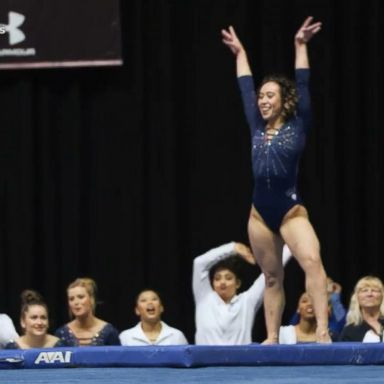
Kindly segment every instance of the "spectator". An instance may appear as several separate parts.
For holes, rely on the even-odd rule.
[[[95,316],[96,302],[96,284],[91,278],[78,278],[67,287],[67,292],[69,312],[73,320],[58,329],[55,334],[60,338],[65,346],[83,346],[120,345],[120,342],[117,330],[109,323]]]
[[[195,343],[209,345],[235,345],[248,344],[252,342],[252,330],[255,314],[262,304],[265,285],[265,279],[263,273],[256,279],[249,289],[239,294],[238,293],[241,283],[236,261],[238,257],[253,265],[255,264],[250,248],[243,244],[233,242],[213,249],[195,259],[193,266],[193,291],[195,302],[195,316],[196,326]],[[284,247],[283,256],[283,264],[287,262],[291,256],[288,247]]]
[[[26,290],[22,292],[21,299],[20,324],[23,331],[23,335],[6,344],[6,349],[19,349],[42,348],[56,347],[61,346],[61,342],[59,338],[48,333],[49,323],[48,308],[42,297],[38,292],[31,290]]]
[[[119,337],[122,345],[142,346],[145,345],[183,345],[188,343],[183,333],[178,329],[171,327],[161,320],[162,313],[165,311],[159,295],[155,290],[142,290],[137,297],[135,311],[136,315],[140,317],[140,322],[134,327],[126,330],[121,333]]]
[[[383,341],[384,309],[383,294],[383,283],[379,278],[372,276],[365,276],[358,281],[354,289],[347,314],[346,325],[343,329],[339,338],[340,341],[369,342],[378,342]]]

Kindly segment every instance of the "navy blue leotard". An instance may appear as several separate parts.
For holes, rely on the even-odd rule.
[[[285,214],[295,205],[303,203],[296,189],[299,158],[304,148],[306,135],[309,129],[311,117],[310,100],[308,87],[309,77],[309,69],[296,69],[296,85],[299,99],[295,116],[284,123],[271,140],[267,140],[265,129],[266,123],[261,116],[258,106],[252,76],[243,76],[238,78],[240,88],[246,116],[251,131],[252,141],[252,164],[254,179],[253,205],[273,232],[278,232]]]

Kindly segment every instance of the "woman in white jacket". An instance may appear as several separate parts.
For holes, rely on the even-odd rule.
[[[252,330],[255,314],[263,302],[263,296],[265,285],[265,279],[263,273],[256,279],[249,289],[239,294],[236,293],[242,284],[231,256],[239,256],[252,265],[256,263],[249,247],[243,244],[233,242],[213,249],[194,259],[193,270],[193,291],[196,309],[195,316],[196,326],[195,343],[202,345],[242,345],[252,343]],[[286,245],[283,250],[283,264],[285,265],[292,255]]]
[[[188,344],[187,340],[182,332],[175,328],[171,327],[161,320],[161,316],[164,310],[159,294],[153,290],[144,290],[137,296],[135,311],[136,315],[140,317],[140,322],[134,327],[126,330],[121,333],[119,337],[122,345],[129,346],[162,345],[181,345]]]
[[[16,331],[13,323],[11,319],[8,315],[4,314],[0,314],[0,348],[4,348],[6,344],[13,340],[17,339],[19,336]]]

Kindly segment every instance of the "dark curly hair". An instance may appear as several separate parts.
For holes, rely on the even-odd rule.
[[[258,89],[257,96],[259,93],[261,88],[265,83],[269,82],[273,82],[278,84],[280,89],[282,108],[282,116],[284,121],[288,120],[295,115],[296,111],[296,107],[298,102],[298,97],[295,82],[283,75],[277,74],[266,75],[262,80]]]
[[[235,255],[234,255],[222,260],[221,260],[212,266],[209,271],[209,276],[212,287],[213,285],[214,275],[218,272],[224,270],[228,270],[232,272],[235,276],[237,280],[240,280],[241,268],[239,261],[239,256]]]

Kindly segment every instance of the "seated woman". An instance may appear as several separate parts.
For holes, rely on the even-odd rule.
[[[0,349],[6,347],[4,346],[12,340],[16,340],[19,336],[17,333],[15,328],[13,322],[9,316],[5,314],[0,314]]]
[[[194,259],[193,270],[193,291],[196,309],[195,317],[196,325],[195,344],[206,345],[243,345],[252,343],[252,330],[255,314],[262,304],[265,285],[265,279],[263,273],[258,277],[248,290],[238,294],[241,282],[235,260],[240,257],[251,264],[255,264],[254,258],[249,247],[243,244],[233,242],[213,249]],[[285,265],[292,255],[287,246],[283,248],[283,264]]]
[[[350,302],[349,309],[347,315],[346,325],[343,329],[338,341],[365,342],[378,342],[383,341],[384,309],[383,294],[384,290],[382,281],[378,278],[373,276],[365,276],[358,281],[354,289]]]
[[[55,333],[62,341],[65,346],[90,346],[113,345],[120,345],[120,342],[117,330],[110,324],[100,319],[95,316],[96,298],[96,284],[91,278],[78,278],[68,286],[67,291],[68,303],[70,316],[74,318],[72,321],[58,329]]]
[[[341,300],[341,294],[342,288],[340,284],[334,281],[329,277],[327,277],[327,283],[328,305],[329,312],[328,321],[328,325],[331,336],[333,340],[338,337],[345,324],[346,318],[346,310]],[[300,319],[299,315],[296,311],[290,320],[289,324],[294,325],[298,324]]]
[[[62,345],[60,339],[48,333],[49,324],[48,315],[48,308],[42,297],[38,292],[31,290],[26,290],[22,292],[21,301],[20,324],[24,334],[23,335],[8,343],[5,348],[8,349],[19,349],[42,348],[57,347]]]
[[[299,322],[295,325],[281,326],[279,333],[279,344],[292,344],[301,343],[316,342],[316,330],[317,324],[313,306],[312,301],[308,294],[309,293],[304,292],[299,299],[297,311]]]
[[[137,297],[135,311],[136,315],[140,317],[140,322],[134,327],[123,331],[120,335],[120,340],[122,345],[129,346],[160,345],[183,345],[188,343],[183,333],[177,329],[169,326],[161,320],[161,316],[164,310],[159,294],[153,290],[142,290]]]

